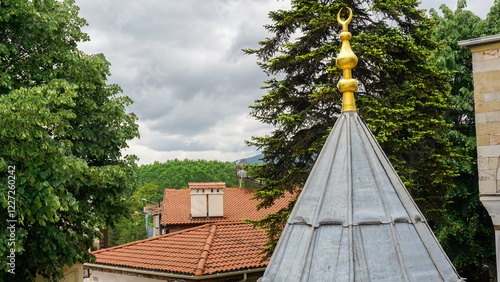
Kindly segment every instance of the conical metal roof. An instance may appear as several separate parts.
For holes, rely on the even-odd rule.
[[[338,119],[315,164],[292,212],[269,264],[261,281],[451,281],[462,281],[432,232],[427,223],[369,129],[356,111],[345,111]]]

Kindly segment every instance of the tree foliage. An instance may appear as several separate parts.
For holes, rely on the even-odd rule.
[[[455,150],[459,151],[465,158],[451,164],[457,168],[459,175],[454,181],[454,187],[447,192],[449,201],[446,207],[446,217],[448,224],[439,226],[436,232],[443,247],[461,275],[471,281],[484,281],[485,270],[495,269],[495,248],[494,229],[489,215],[479,200],[478,190],[478,173],[475,160],[477,155],[476,144],[472,63],[472,54],[468,49],[457,45],[458,41],[490,35],[497,33],[500,2],[496,1],[485,21],[466,9],[466,0],[459,0],[456,11],[450,10],[445,4],[440,7],[443,16],[438,15],[437,11],[431,10],[431,16],[437,24],[435,29],[434,38],[443,45],[436,52],[436,64],[440,70],[451,72],[451,77],[449,83],[451,85],[450,98],[451,107],[444,117],[453,125],[447,134],[447,139],[451,141]]]
[[[267,136],[253,138],[249,143],[263,151],[265,164],[257,166],[255,175],[266,183],[256,194],[256,198],[261,199],[260,207],[269,206],[286,191],[292,192],[303,185],[320,150],[340,111],[341,95],[335,88],[342,74],[335,64],[335,58],[341,45],[338,35],[342,31],[335,18],[342,7],[348,6],[353,10],[354,17],[349,27],[353,36],[351,46],[360,61],[352,74],[360,84],[356,100],[359,112],[364,118],[413,197],[432,225],[443,221],[442,215],[446,202],[446,194],[456,173],[449,161],[458,157],[452,150],[449,143],[444,137],[449,124],[442,118],[448,108],[448,74],[437,70],[431,62],[435,59],[433,52],[438,46],[431,36],[433,23],[418,6],[418,1],[413,0],[391,1],[380,0],[358,1],[327,1],[293,0],[291,9],[271,12],[269,16],[272,22],[265,28],[273,35],[260,43],[260,48],[244,51],[249,54],[255,54],[260,61],[259,65],[272,78],[265,82],[267,93],[251,107],[253,116],[262,122],[273,125],[276,129]],[[280,234],[280,230],[294,203],[287,208],[254,223],[268,229],[269,244],[267,250],[270,254]]]
[[[124,108],[132,102],[128,97],[118,95],[122,91],[118,86],[105,83],[109,74],[109,64],[103,55],[88,55],[78,50],[77,43],[88,40],[88,36],[80,30],[87,22],[78,16],[78,8],[73,1],[39,0],[8,0],[0,2],[0,91],[0,191],[2,206],[1,216],[0,257],[5,258],[11,253],[11,248],[15,249],[15,276],[8,272],[7,259],[0,260],[0,281],[32,281],[37,274],[52,280],[61,277],[62,266],[89,261],[93,258],[87,251],[92,247],[94,238],[100,237],[99,229],[113,223],[113,219],[125,211],[125,200],[120,194],[134,185],[134,157],[122,156],[121,150],[127,147],[126,141],[138,136],[138,128],[135,115],[126,113]],[[10,245],[7,219],[15,220],[15,246]],[[14,204],[16,210],[11,215],[7,212]],[[13,186],[7,186],[8,180],[16,181]]]
[[[500,34],[500,0],[495,0],[493,6],[491,7],[489,12],[482,26],[484,34],[491,35]]]
[[[156,162],[152,164],[140,166],[137,171],[138,179],[140,186],[144,186],[148,183],[154,183],[161,189],[169,188],[174,189],[187,188],[189,182],[225,182],[227,187],[237,187],[236,171],[236,167],[234,163],[216,161],[198,160],[179,160],[175,159],[164,162],[165,163]]]
[[[152,205],[160,200],[163,201],[164,189],[155,184],[155,179],[154,182],[147,183],[136,190],[132,193],[126,193],[126,196],[129,200],[129,205],[126,212],[116,220],[116,226],[108,230],[108,240],[109,247],[120,245],[139,240],[145,239],[147,238],[145,214],[144,213],[144,207],[148,205]],[[153,217],[148,214],[148,226],[153,226]]]

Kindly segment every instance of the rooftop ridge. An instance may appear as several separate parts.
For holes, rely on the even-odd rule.
[[[233,187],[224,187],[225,190],[231,190],[250,191],[255,190],[252,188],[247,188],[241,187],[243,188]],[[175,191],[180,191],[189,190],[190,188],[188,187],[186,188],[163,188],[164,190]]]
[[[199,261],[195,270],[195,276],[202,276],[203,274],[204,269],[211,245],[215,236],[216,229],[216,225],[212,224],[210,231],[210,232],[205,243],[205,245],[200,257]]]
[[[188,187],[195,186],[207,186],[216,185],[220,185],[225,187],[226,185],[226,183],[224,182],[188,182]]]

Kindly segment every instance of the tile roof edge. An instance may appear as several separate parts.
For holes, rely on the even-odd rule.
[[[163,224],[162,222],[162,226],[188,226],[196,224],[208,225],[212,225],[214,224],[218,225],[243,224],[250,224],[252,223],[247,223],[242,219],[238,220],[228,221],[212,221],[198,222],[194,222],[184,223],[186,222],[173,223]]]
[[[235,190],[244,191],[257,190],[252,188],[247,188],[231,187],[227,187],[226,185],[225,189]],[[163,190],[175,191],[179,191],[190,190],[189,187],[184,187],[186,188],[163,188]]]
[[[190,184],[215,184],[213,183],[222,184],[226,184],[225,182],[219,181],[215,181],[211,182],[188,182],[188,186]]]
[[[165,237],[174,236],[174,235],[183,233],[198,229],[204,228],[208,225],[211,225],[209,224],[202,224],[204,225],[197,226],[179,231],[162,235],[149,238],[141,240],[130,242],[125,244],[112,247],[104,249],[91,252],[91,254],[97,254],[106,251],[117,249],[128,246],[144,242],[156,240]]]
[[[217,225],[213,224],[212,224],[209,235],[208,236],[206,240],[205,245],[195,270],[195,276],[202,276],[207,258],[209,253],[210,248],[214,239]]]

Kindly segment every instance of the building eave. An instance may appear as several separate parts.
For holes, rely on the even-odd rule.
[[[483,45],[488,44],[500,43],[500,34],[496,34],[498,35],[494,35],[477,38],[469,39],[456,42],[459,43],[457,44],[464,47],[471,48]]]
[[[102,264],[94,263],[85,263],[83,267],[87,267],[91,269],[101,269],[109,271],[126,272],[136,274],[176,278],[195,280],[202,280],[223,277],[254,273],[259,272],[264,272],[267,267],[251,268],[247,269],[224,272],[199,276],[197,276],[190,274],[183,274],[168,272],[155,271],[142,269],[132,268],[120,266]]]

